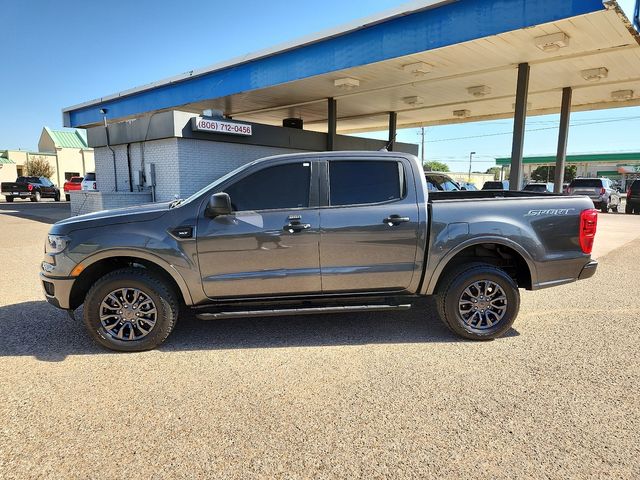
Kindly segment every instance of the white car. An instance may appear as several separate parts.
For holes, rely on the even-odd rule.
[[[96,177],[95,173],[91,172],[93,173],[88,173],[85,175],[83,180],[81,184],[81,190],[85,191],[86,190],[97,190]]]

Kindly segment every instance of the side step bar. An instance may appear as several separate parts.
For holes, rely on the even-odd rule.
[[[412,304],[402,304],[400,305],[365,305],[343,306],[321,307],[297,308],[260,310],[235,311],[212,313],[202,313],[195,316],[202,320],[209,320],[233,318],[262,317],[295,315],[318,314],[360,312],[385,311],[390,311],[407,310],[411,308]]]

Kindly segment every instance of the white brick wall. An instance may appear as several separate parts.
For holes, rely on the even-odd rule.
[[[151,193],[147,192],[138,192],[132,193],[128,192],[107,192],[85,191],[70,191],[71,205],[71,212],[73,216],[99,211],[133,206],[151,202]]]
[[[146,195],[139,196],[135,183],[135,172],[142,169],[143,155],[145,164],[155,163],[156,177],[156,201],[160,202],[173,200],[177,196],[184,199],[232,170],[256,159],[268,156],[303,151],[293,149],[239,144],[180,138],[170,138],[144,142],[144,148],[141,142],[130,144],[129,156],[131,165],[134,196],[129,191],[129,184],[126,145],[113,146],[116,157],[118,192],[115,191],[113,160],[112,152],[106,147],[95,148],[96,178],[98,190],[103,195],[98,197],[86,197],[75,199],[72,195],[72,212],[76,215],[111,208],[134,205],[151,201],[151,195],[149,187],[142,188]]]

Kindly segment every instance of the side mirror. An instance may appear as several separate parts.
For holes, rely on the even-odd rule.
[[[232,209],[230,197],[227,193],[221,192],[212,195],[205,211],[205,215],[208,217],[213,218],[224,215],[228,215],[232,213]]]

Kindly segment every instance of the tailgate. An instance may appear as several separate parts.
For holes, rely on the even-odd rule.
[[[11,182],[3,182],[0,187],[0,191],[3,193],[10,193],[8,194],[15,193],[24,192],[28,191],[27,184]]]

